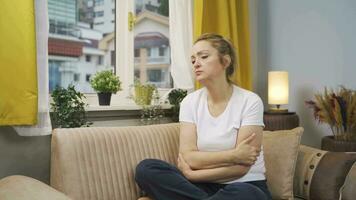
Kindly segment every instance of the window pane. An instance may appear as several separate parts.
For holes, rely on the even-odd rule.
[[[98,71],[114,69],[115,63],[115,22],[115,13],[111,11],[115,9],[115,1],[107,0],[48,0],[48,11],[50,30],[48,46],[49,62],[49,83],[50,93],[57,86],[66,87],[70,84],[75,85],[76,89],[84,93],[93,93],[94,91],[90,85],[90,77]]]
[[[154,84],[159,88],[171,88],[173,84],[170,75],[170,56],[169,33],[169,17],[168,13],[169,9],[169,0],[135,0],[135,9],[137,21],[136,22],[134,32],[134,56],[135,54],[134,65],[135,69],[134,74],[135,78],[140,80],[141,83],[150,83]]]

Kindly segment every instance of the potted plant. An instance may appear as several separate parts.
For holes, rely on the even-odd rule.
[[[88,105],[84,103],[83,100],[85,98],[83,94],[75,90],[74,85],[69,85],[67,89],[61,87],[57,87],[53,90],[51,94],[53,102],[51,103],[52,115],[51,114],[53,125],[54,127],[63,128],[72,128],[77,127],[88,126],[93,123],[87,121],[85,106]]]
[[[174,89],[168,94],[168,98],[169,102],[172,106],[172,117],[173,121],[178,122],[179,120],[179,116],[180,104],[181,102],[187,94],[187,90],[179,89]]]
[[[155,105],[142,105],[141,116],[141,123],[144,125],[158,124],[163,117],[164,116],[164,112],[161,105],[159,104]]]
[[[348,89],[342,86],[337,91],[325,89],[323,94],[315,94],[315,101],[311,100],[305,103],[314,110],[314,116],[320,123],[324,123],[328,124],[334,136],[327,136],[322,139],[322,149],[326,150],[335,151],[356,151],[356,91]]]
[[[115,76],[115,75],[112,71],[108,70],[104,70],[104,71],[97,72],[94,76],[90,81],[90,83],[92,87],[98,94],[99,105],[110,105],[111,97],[112,93],[116,93],[116,92],[121,90],[121,82],[119,78],[120,77]]]
[[[150,105],[151,103],[152,97],[155,91],[157,91],[157,89],[155,85],[151,84],[144,84],[140,83],[140,81],[136,79],[134,83],[134,87],[135,93],[133,98],[136,104],[139,105]]]

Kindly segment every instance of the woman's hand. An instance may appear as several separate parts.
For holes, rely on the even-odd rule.
[[[237,146],[234,152],[233,153],[234,162],[237,164],[245,165],[249,166],[253,165],[256,161],[258,156],[259,156],[261,150],[250,144],[254,139],[255,138],[255,134],[253,133],[239,144]]]
[[[186,161],[184,159],[182,155],[182,154],[179,153],[177,163],[178,168],[188,180],[191,180],[192,179],[193,171]]]

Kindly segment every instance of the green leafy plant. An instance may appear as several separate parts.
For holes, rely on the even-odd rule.
[[[101,71],[96,73],[92,79],[91,78],[90,83],[92,87],[96,92],[101,93],[116,93],[116,92],[121,90],[121,82],[118,76],[115,76],[115,75],[112,71],[108,70],[104,70],[106,71]]]
[[[77,127],[88,126],[93,123],[87,121],[85,109],[86,104],[82,101],[85,97],[81,92],[76,91],[73,85],[69,85],[67,89],[60,87],[56,87],[51,94],[53,101],[51,104],[52,112],[53,110],[52,117],[53,123],[55,127],[62,128],[72,128]]]
[[[159,121],[163,118],[164,114],[162,107],[158,104],[159,105],[146,105],[142,106],[141,115],[141,122],[145,125],[156,124],[161,122]]]
[[[179,116],[180,104],[181,102],[187,94],[187,90],[179,89],[174,89],[168,94],[168,98],[169,102],[172,106],[172,117],[173,121],[177,121],[179,120]]]
[[[335,140],[350,141],[356,141],[356,91],[354,90],[347,89],[344,87],[342,85],[338,91],[324,89],[324,94],[320,93],[315,95],[315,101],[311,100],[305,102],[309,107],[313,109],[315,119],[317,119],[320,123],[324,123],[328,124],[332,131],[334,136]]]

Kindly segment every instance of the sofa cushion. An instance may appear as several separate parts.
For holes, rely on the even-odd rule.
[[[356,186],[356,162],[355,162],[349,172],[347,176],[344,184],[340,190],[341,200],[352,200],[354,199],[356,195],[356,190],[355,192]]]
[[[306,146],[304,145],[300,145],[299,150],[297,162],[294,177],[294,196],[296,196],[305,199],[310,199],[310,187],[315,170],[318,165],[320,161],[327,152],[322,150],[311,147]]]
[[[339,199],[339,190],[343,184],[346,176],[356,159],[356,153],[334,152],[327,152],[323,157],[317,166],[311,181],[310,182],[310,199],[317,200],[332,200]],[[346,188],[352,185],[346,185]],[[356,199],[354,195],[352,199]],[[355,190],[354,189],[347,189],[349,190]]]
[[[293,181],[295,169],[299,146],[302,134],[304,129],[300,127],[290,130],[272,131],[264,131],[263,143],[266,172],[266,176],[269,189],[271,192],[273,199],[293,199]]]

